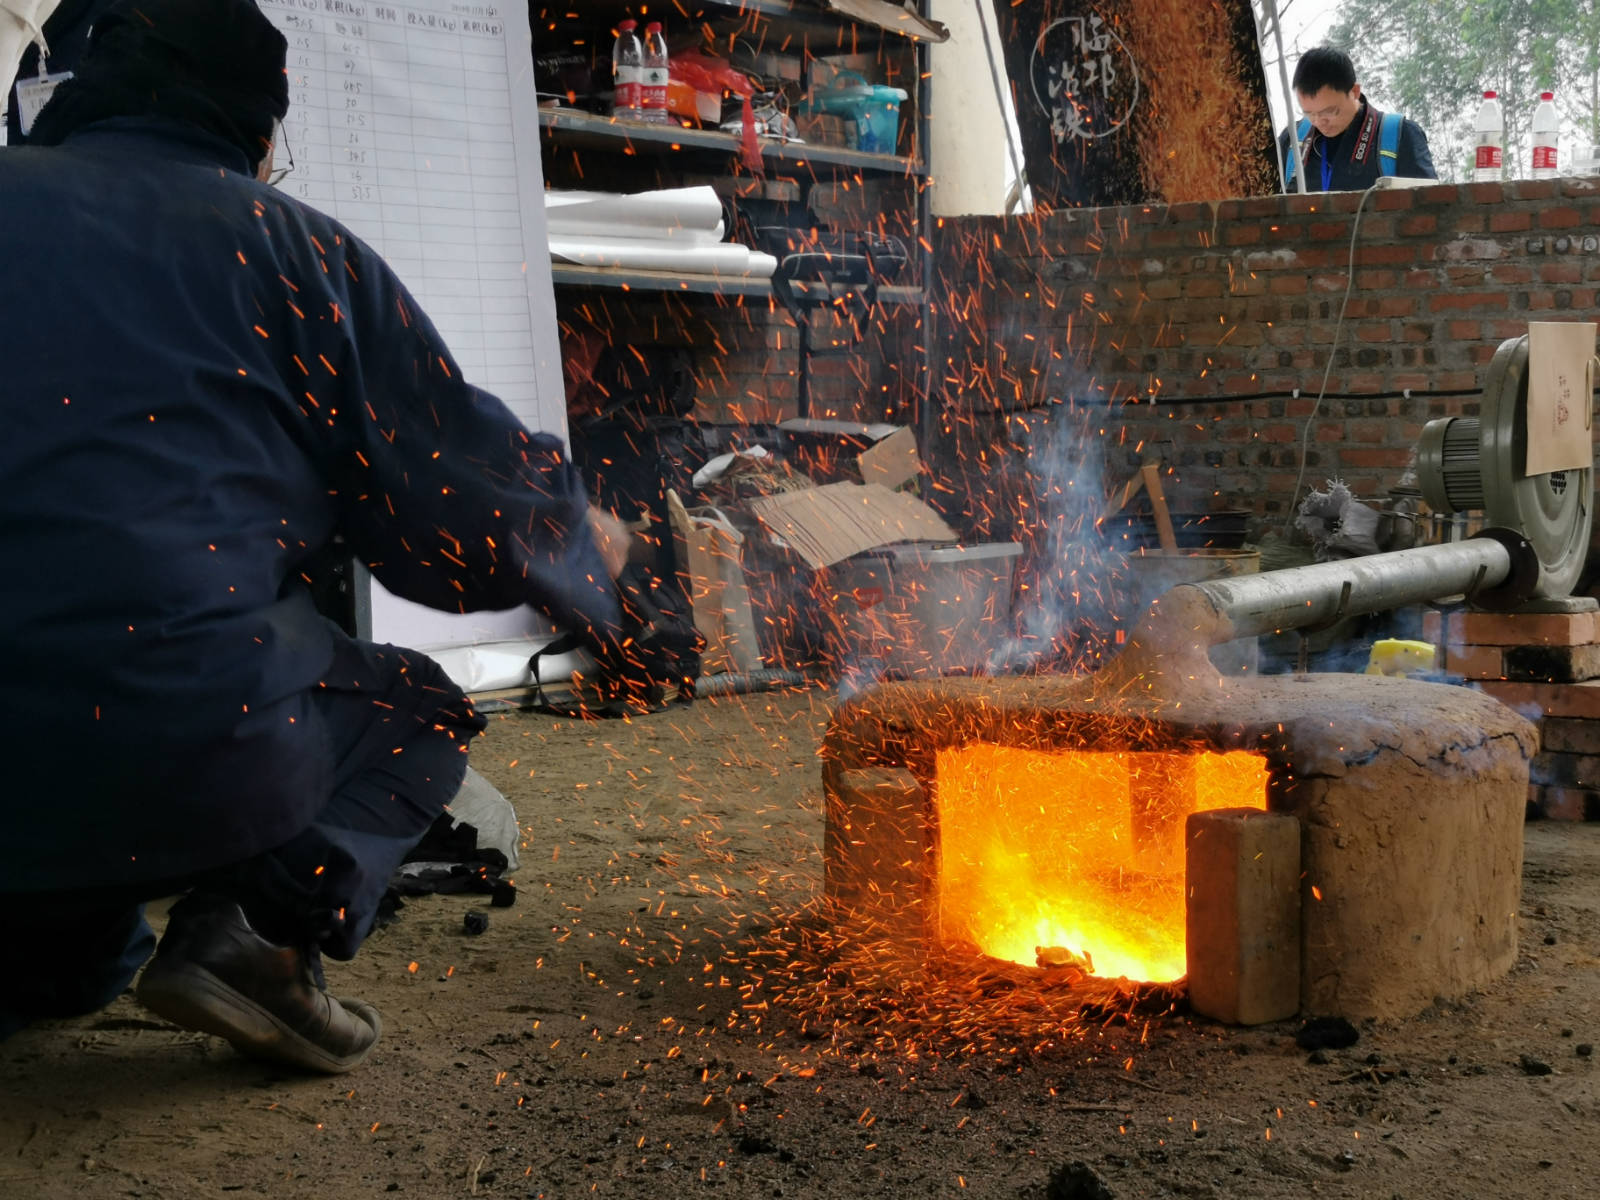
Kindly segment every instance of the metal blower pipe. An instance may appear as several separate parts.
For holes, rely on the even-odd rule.
[[[1461,541],[1178,586],[1165,593],[1153,606],[1146,622],[1178,617],[1205,646],[1282,630],[1328,625],[1347,616],[1382,611],[1444,597],[1489,591],[1509,584],[1521,567],[1514,537],[1503,541],[1498,533]]]

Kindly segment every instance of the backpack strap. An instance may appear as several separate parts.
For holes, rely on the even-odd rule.
[[[1398,163],[1398,147],[1404,119],[1400,114],[1391,112],[1382,114],[1380,128],[1379,151],[1380,172],[1384,176],[1391,177],[1396,174]]]
[[[587,643],[577,634],[567,633],[534,652],[528,661],[532,679],[533,707],[539,711],[572,719],[591,720],[623,717],[627,715],[626,705],[619,701],[610,701],[591,706],[576,699],[570,702],[556,701],[545,692],[541,679],[541,658],[546,655],[557,657],[575,650],[587,648]]]
[[[1311,129],[1311,122],[1309,117],[1301,117],[1297,123],[1295,129],[1296,145],[1303,147]],[[1292,184],[1294,180],[1298,156],[1291,152],[1286,167],[1286,182]],[[1295,148],[1291,145],[1291,151]]]

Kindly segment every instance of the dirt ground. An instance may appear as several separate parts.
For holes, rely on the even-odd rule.
[[[1600,1037],[1600,825],[1529,825],[1519,964],[1490,990],[1400,1022],[1362,1025],[1356,1046],[1310,1056],[1293,1042],[1298,1023],[1234,1030],[1192,1017],[1109,1014],[1069,1026],[986,1029],[981,1052],[944,1033],[922,1037],[902,1004],[892,1035],[870,1023],[871,1006],[832,997],[837,975],[780,955],[817,924],[809,909],[820,893],[822,818],[817,748],[831,698],[817,691],[701,702],[630,723],[578,724],[520,712],[496,717],[472,761],[513,800],[527,835],[515,907],[489,910],[480,896],[416,899],[349,964],[331,964],[330,985],[380,1007],[386,1032],[367,1065],[344,1078],[299,1078],[240,1059],[222,1042],[163,1024],[126,997],[94,1017],[33,1028],[0,1045],[0,1197],[356,1197],[392,1193],[426,1197],[900,1196],[1199,1197],[1588,1197],[1600,1166],[1596,1065],[1587,1048]],[[929,1028],[954,1029],[949,998],[929,997]],[[490,911],[489,930],[474,938],[462,929],[469,908]]]

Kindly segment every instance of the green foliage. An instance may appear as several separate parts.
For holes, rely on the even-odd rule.
[[[1600,0],[1343,0],[1327,40],[1352,55],[1363,90],[1379,108],[1401,112],[1418,122],[1427,134],[1442,179],[1470,179],[1474,153],[1474,120],[1483,89],[1499,91],[1505,116],[1507,177],[1527,176],[1531,152],[1531,118],[1540,90],[1553,90],[1561,117],[1563,164],[1568,165],[1592,143],[1600,144]]]

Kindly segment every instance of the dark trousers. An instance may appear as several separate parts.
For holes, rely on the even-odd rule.
[[[372,927],[390,876],[457,792],[464,776],[469,743],[485,724],[459,689],[425,654],[390,646],[344,640],[314,702],[326,728],[335,760],[333,793],[310,826],[282,845],[239,863],[186,877],[112,887],[54,892],[0,893],[0,942],[13,966],[0,986],[0,1039],[36,1018],[75,1016],[101,1009],[119,995],[154,949],[155,939],[143,916],[144,902],[198,888],[238,901],[259,933],[276,943],[311,946],[336,959],[352,958]]]

